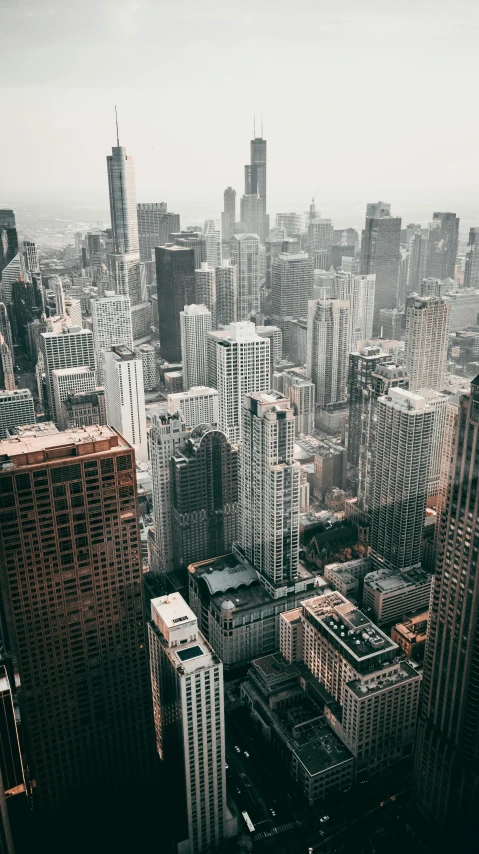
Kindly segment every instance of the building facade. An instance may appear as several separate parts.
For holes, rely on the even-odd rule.
[[[105,394],[108,423],[114,427],[133,447],[138,458],[142,462],[147,462],[148,455],[142,359],[137,358],[134,351],[126,347],[113,347],[105,356]]]
[[[416,298],[406,309],[406,365],[410,379],[410,389],[414,391],[421,388],[429,388],[440,392],[444,386],[447,357],[450,306],[443,299],[431,296]]]
[[[321,406],[342,401],[346,399],[348,358],[350,347],[350,305],[347,300],[325,299],[308,301],[307,360],[307,373],[315,385],[317,404]]]
[[[185,305],[184,310],[180,312],[181,346],[181,359],[183,367],[183,384],[186,391],[193,386],[206,385],[208,377],[207,358],[207,343],[208,335],[212,329],[212,318],[210,310],[204,304],[195,304],[193,305]]]
[[[195,254],[194,249],[175,245],[170,247],[159,247],[155,249],[158,302],[159,310],[159,334],[162,358],[171,363],[179,362],[181,358],[181,344],[180,313],[186,305],[194,304],[194,286]]]

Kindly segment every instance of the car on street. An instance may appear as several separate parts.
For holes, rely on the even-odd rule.
[[[238,754],[242,753],[241,752],[241,750],[239,746],[237,745],[235,745],[235,749]]]
[[[240,788],[236,787],[236,792],[238,795],[242,793],[241,792]]]
[[[250,755],[249,754],[247,751],[244,751],[244,756],[247,758],[249,758]]]
[[[320,823],[323,823],[329,820],[329,816],[327,815],[325,815],[320,818]]]
[[[275,811],[271,808],[270,807],[270,812],[273,817],[277,816],[276,815]]]

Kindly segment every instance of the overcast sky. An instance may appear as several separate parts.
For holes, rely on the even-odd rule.
[[[114,103],[118,103],[121,142],[135,158],[138,201],[168,201],[170,209],[215,215],[220,210],[223,188],[231,183],[241,195],[254,115],[264,117],[264,134],[268,141],[269,210],[306,210],[311,195],[318,189],[317,203],[324,215],[335,214],[345,204],[363,209],[367,199],[385,198],[396,208],[409,198],[460,211],[460,199],[477,188],[479,122],[477,104],[479,17],[478,0],[187,0],[0,0],[0,50],[2,73],[0,152],[1,162],[0,201],[14,205],[17,198],[53,193],[80,195],[107,201],[106,156],[115,140]]]

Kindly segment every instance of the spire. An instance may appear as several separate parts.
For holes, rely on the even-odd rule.
[[[117,147],[121,147],[119,145],[119,137],[118,122],[117,107],[115,104],[115,114],[116,124],[117,142]]]

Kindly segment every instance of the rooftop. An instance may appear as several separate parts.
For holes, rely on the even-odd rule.
[[[329,727],[325,717],[322,716],[313,720],[305,722],[295,729],[294,749],[298,758],[310,776],[319,774],[345,762],[353,762],[352,754]]]
[[[397,669],[387,676],[379,674],[372,682],[365,683],[360,680],[356,680],[346,683],[346,687],[359,697],[377,693],[401,682],[405,682],[414,679],[418,680],[421,678],[417,671],[407,663],[402,661]]]
[[[27,432],[21,435],[0,441],[0,465],[3,469],[43,463],[47,461],[54,461],[69,457],[81,456],[108,450],[115,447],[127,450],[131,450],[130,446],[123,437],[110,427],[102,426],[92,426],[81,428],[72,428],[59,432],[42,432],[37,429],[39,425],[35,425],[34,433]]]
[[[386,569],[380,569],[367,574],[365,578],[365,583],[371,589],[383,593],[392,593],[412,586],[429,583],[431,582],[431,575],[421,569],[412,569],[408,571],[402,572],[398,570]]]
[[[174,592],[151,600],[151,606],[152,616],[157,614],[166,628],[175,628],[181,623],[197,623],[197,618],[193,612],[179,593]]]
[[[322,634],[334,641],[334,645],[344,649],[348,654],[348,658],[352,655],[357,662],[361,662],[386,652],[395,652],[399,647],[384,633],[362,612],[338,592],[332,593],[326,593],[302,602],[303,613],[307,620],[309,615],[313,618],[308,621],[320,628]]]

